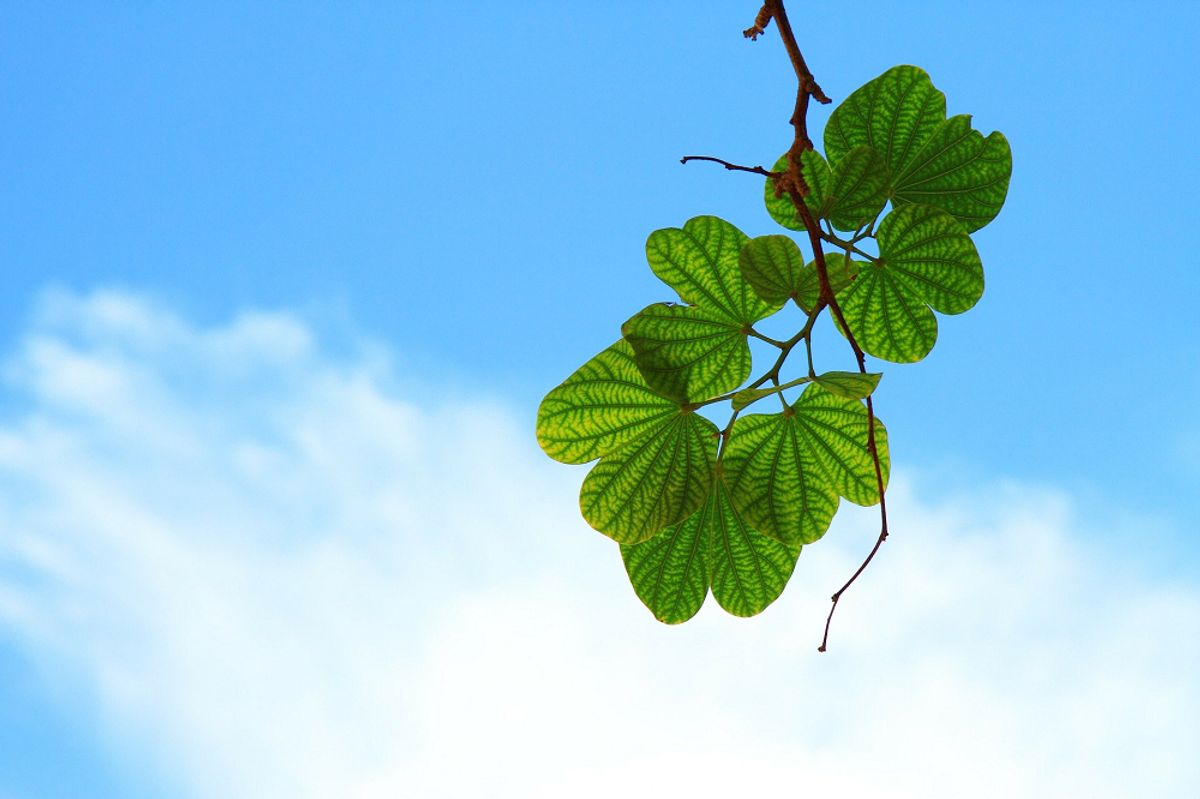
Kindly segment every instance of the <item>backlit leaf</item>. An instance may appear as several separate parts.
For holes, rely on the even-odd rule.
[[[915,362],[926,356],[937,339],[937,322],[929,306],[944,313],[959,313],[972,307],[982,295],[984,284],[982,266],[973,243],[957,221],[943,210],[924,205],[905,205],[896,209],[885,218],[878,231],[880,261],[862,265],[855,281],[838,296],[839,303],[860,347],[871,355],[894,362]]]
[[[717,312],[743,325],[749,325],[778,310],[778,306],[764,302],[742,278],[739,260],[740,250],[749,237],[729,223],[714,216],[700,216],[690,220],[681,228],[660,229],[651,234],[646,245],[648,263],[656,275],[676,291],[683,302]]]
[[[624,323],[622,333],[634,350],[636,361],[647,383],[655,390],[682,403],[709,399],[736,388],[748,379],[751,368],[751,353],[740,323],[728,317],[701,307],[657,304],[648,307]]]
[[[824,218],[828,214],[832,176],[829,165],[821,155],[812,149],[803,153],[801,157],[802,171],[810,191],[804,201],[816,219]],[[788,229],[800,231],[805,229],[789,194],[785,192],[777,196],[775,180],[771,178],[766,178],[764,189],[764,202],[768,212],[775,221]],[[772,168],[772,172],[786,172],[789,166],[787,153],[780,157]]]
[[[747,388],[735,393],[731,400],[731,405],[734,411],[743,409],[758,400],[778,392],[774,387],[755,389]]]
[[[714,423],[693,413],[679,412],[600,460],[584,480],[580,493],[581,513],[592,527],[621,543],[638,543],[646,540],[665,527],[685,519],[704,502],[714,462],[718,433]]]
[[[889,174],[888,193],[896,206],[908,203],[923,203],[941,208],[960,221],[968,233],[977,230],[995,218],[1005,200],[1011,174],[1011,152],[1006,138],[997,131],[986,137],[972,129],[969,115],[960,115],[947,119],[944,95],[934,87],[928,75],[917,67],[898,65],[852,93],[831,115],[824,136],[826,151],[834,171],[856,146],[871,145],[881,154]]]
[[[804,268],[804,258],[799,248],[792,239],[784,235],[769,235],[750,239],[742,248],[740,254],[740,265],[743,277],[764,301],[774,306],[782,305],[799,290],[801,274]]]
[[[740,410],[764,397],[779,393],[785,390],[812,381],[811,377],[805,376],[779,385],[766,388],[748,388],[735,393],[731,399],[731,404],[734,410]]]
[[[892,175],[903,175],[917,156],[923,145],[946,118],[945,94],[935,88],[926,71],[914,66],[904,65],[891,68],[855,91],[833,111],[825,127],[824,140],[826,153],[831,163],[837,166],[854,147],[868,144],[881,154]]]
[[[872,505],[879,501],[878,483],[868,445],[866,408],[862,402],[838,396],[826,390],[819,384],[809,386],[792,406],[794,413],[793,420],[801,432],[796,437],[820,464],[830,484],[839,495],[859,505]],[[876,418],[875,431],[876,447],[880,457],[881,473],[886,488],[890,463],[885,426]]]
[[[865,226],[879,215],[888,198],[889,172],[885,161],[878,151],[868,145],[860,145],[849,150],[833,169],[832,185],[830,190],[831,198],[826,215],[835,228],[846,231],[853,231]]]
[[[909,286],[891,270],[871,264],[863,266],[854,282],[837,296],[840,307],[860,347],[872,356],[898,363],[908,363],[921,360],[930,352],[937,338],[937,320],[923,299],[914,294]]]
[[[956,220],[945,212],[928,205],[910,205],[900,207],[887,216],[880,227],[877,235],[882,266],[900,276],[913,292],[937,311],[949,314],[961,313],[973,307],[985,290],[982,265],[975,246]]]
[[[649,389],[633,359],[632,349],[626,341],[619,341],[587,362],[544,398],[537,412],[536,433],[539,444],[550,457],[565,463],[585,463],[607,454],[678,413],[679,405]]]
[[[729,500],[728,493],[718,469],[714,474],[709,493],[703,506],[685,521],[668,527],[650,540],[637,545],[621,545],[621,551],[628,575],[637,595],[659,620],[671,624],[683,622],[692,617],[702,606],[710,585],[717,601],[726,611],[739,616],[752,616],[762,611],[780,595],[795,567],[801,547],[785,545],[754,530],[743,520]]]
[[[871,394],[875,389],[882,375],[878,373],[865,373],[838,371],[830,371],[817,376],[814,381],[827,391],[841,397],[853,400],[863,399]]]
[[[985,139],[980,132],[972,129],[970,115],[958,115],[947,120],[935,130],[916,157],[894,180],[894,199],[897,204],[908,202],[933,205],[948,212],[963,224],[967,232],[972,232],[982,227],[996,217],[1005,201],[1012,170],[1011,151],[1007,140],[1001,132],[994,131]]]
[[[842,253],[830,252],[824,254],[830,286],[835,295],[848,285],[863,265],[862,262],[846,259]],[[820,296],[819,275],[815,261],[808,264],[801,273],[795,301],[805,312],[810,312],[815,306]]]
[[[710,568],[712,593],[723,609],[736,616],[751,616],[761,612],[781,594],[793,572],[800,552],[800,546],[784,544],[753,529],[734,508],[723,480],[717,480],[713,488],[710,503],[715,506],[709,517],[711,549],[708,558]]]
[[[749,524],[761,532],[787,544],[807,544],[817,540],[826,532],[839,504],[838,496],[825,473],[816,454],[806,442],[807,430],[798,424],[793,412],[770,414],[753,414],[737,418],[723,456],[723,464],[732,502]]]
[[[707,597],[710,580],[709,554],[713,514],[721,513],[711,491],[700,509],[683,521],[668,527],[645,542],[634,545],[623,544],[620,549],[628,576],[637,595],[659,621],[675,624],[688,620],[698,612]]]

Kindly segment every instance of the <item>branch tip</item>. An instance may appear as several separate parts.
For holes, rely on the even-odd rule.
[[[774,13],[770,3],[768,2],[763,4],[756,16],[753,26],[743,31],[743,37],[756,41],[759,35],[764,33],[772,18]]]

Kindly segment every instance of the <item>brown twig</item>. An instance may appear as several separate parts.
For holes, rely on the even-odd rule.
[[[855,355],[860,373],[866,373],[865,354],[857,342],[831,289],[818,225],[804,199],[809,190],[803,176],[801,155],[814,147],[807,130],[807,111],[810,97],[822,103],[830,102],[815,80],[801,53],[782,0],[766,0],[756,17],[755,26],[746,32],[747,37],[754,39],[763,32],[771,19],[775,20],[798,81],[795,108],[790,122],[794,130],[793,144],[788,153],[788,171],[776,180],[777,192],[785,192],[789,195],[808,234],[820,283],[821,300],[828,305],[845,334]],[[830,623],[841,596],[856,580],[870,563],[888,534],[885,495],[880,458],[875,438],[873,402],[868,395],[866,402],[868,427],[867,446],[873,462],[880,499],[881,531],[872,550],[852,576],[831,598],[831,605],[819,651],[826,652]]]
[[[818,649],[821,653],[826,651],[830,626],[834,612],[842,595],[857,579],[871,562],[883,543],[888,537],[886,503],[880,463],[875,444],[874,417],[871,397],[866,398],[868,414],[868,447],[873,457],[877,483],[880,489],[881,530],[870,552],[845,584],[832,595],[832,603],[826,620],[822,642]]]
[[[708,156],[685,156],[680,159],[680,164],[686,164],[691,161],[701,161],[714,162],[720,164],[727,170],[748,172],[774,178],[780,177],[783,173],[769,171],[760,165],[752,167],[734,164],[719,158]]]
[[[764,33],[772,18],[772,13],[769,3],[762,5],[757,15],[753,26],[743,31],[743,36],[752,40],[756,40],[758,36]]]

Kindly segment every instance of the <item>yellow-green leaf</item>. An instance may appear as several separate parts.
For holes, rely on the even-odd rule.
[[[619,341],[588,361],[544,398],[537,411],[536,432],[538,443],[550,457],[565,463],[585,463],[615,450],[679,412],[679,405],[650,389],[634,362],[632,349],[626,341]]]
[[[693,413],[679,412],[617,450],[603,457],[586,477],[580,491],[581,513],[592,527],[619,542],[632,544],[647,540],[665,527],[685,519],[704,502],[715,458],[718,432],[713,423]]]
[[[655,390],[682,403],[702,401],[735,389],[748,379],[751,369],[751,353],[741,325],[723,314],[692,306],[654,304],[624,322],[622,333],[633,349],[636,362],[647,383]]]

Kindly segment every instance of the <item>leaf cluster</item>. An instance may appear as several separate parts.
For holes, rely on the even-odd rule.
[[[994,219],[1006,197],[1012,158],[1002,133],[981,136],[966,115],[947,117],[945,98],[920,68],[899,65],[861,87],[833,112],[824,133],[825,156],[811,149],[800,156],[808,194],[802,199],[831,251],[824,255],[829,294],[824,291],[817,267],[786,234],[752,238],[717,216],[701,216],[651,234],[645,247],[650,268],[678,298],[647,306],[621,325],[621,339],[591,359],[547,395],[537,411],[537,438],[547,455],[566,463],[597,462],[580,487],[580,508],[589,525],[618,542],[633,589],[660,621],[683,622],[698,612],[710,590],[723,609],[740,617],[759,613],[779,596],[794,570],[800,549],[825,535],[842,499],[864,506],[880,503],[890,464],[886,427],[863,404],[880,382],[878,373],[816,370],[811,352],[814,323],[833,297],[861,350],[882,360],[906,364],[925,358],[937,341],[937,313],[962,314],[981,298],[984,286],[981,260],[969,235]],[[805,230],[792,198],[778,184],[789,163],[785,154],[765,183],[764,200],[768,213],[786,229]],[[780,342],[759,333],[753,325],[793,304],[804,321],[793,338]],[[754,380],[749,337],[759,338],[779,350],[773,364]],[[782,369],[800,343],[807,353],[807,370],[785,382]],[[696,411],[725,401],[732,413],[722,429]],[[743,413],[773,396],[778,410]],[[784,392],[802,389],[792,402]]]

